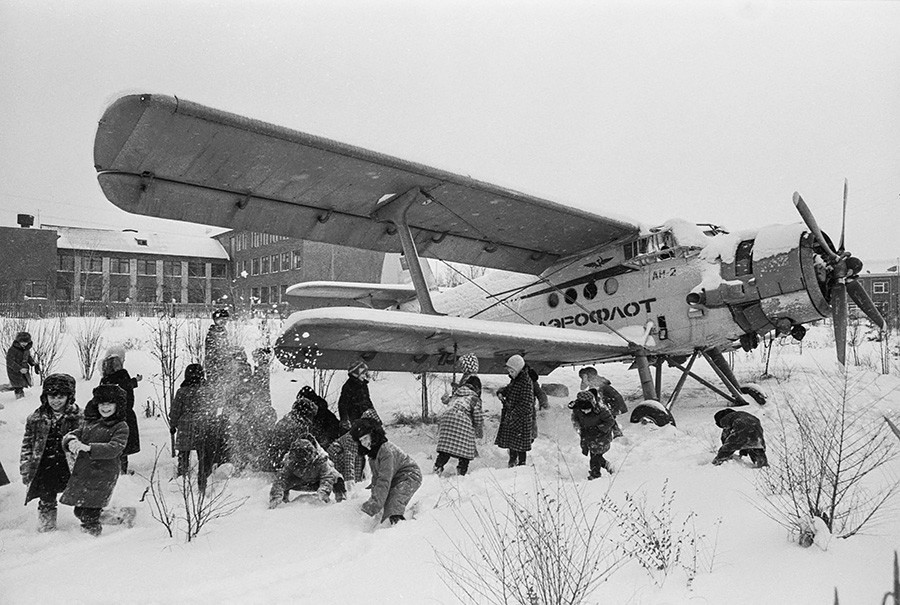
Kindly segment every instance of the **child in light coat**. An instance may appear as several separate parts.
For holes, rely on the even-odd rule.
[[[57,495],[65,490],[75,458],[64,450],[62,443],[63,436],[79,428],[83,421],[81,410],[75,403],[75,378],[66,374],[52,374],[44,380],[42,393],[40,397],[41,406],[27,418],[20,456],[20,470],[23,482],[27,487],[25,505],[35,498],[39,499],[38,510],[39,523],[38,530],[44,532],[56,529],[57,515]]]
[[[369,458],[372,475],[371,497],[362,506],[362,511],[372,517],[381,513],[381,522],[388,518],[392,525],[404,519],[407,504],[421,485],[422,477],[420,468],[410,456],[388,441],[383,428],[379,422],[371,419],[360,419],[353,424],[350,433],[354,440],[359,444],[360,450]]]
[[[126,394],[118,385],[107,384],[94,388],[92,400],[86,405],[83,426],[65,435],[62,440],[62,445],[77,457],[69,482],[60,500],[64,504],[74,506],[74,513],[81,522],[83,531],[94,536],[99,536],[103,530],[100,521],[102,509],[108,504],[117,481],[120,469],[120,457],[128,441],[129,430],[125,418]]]
[[[470,461],[477,456],[476,438],[483,438],[483,413],[480,395],[481,385],[477,376],[478,368],[478,360],[474,355],[468,354],[461,357],[458,363],[464,372],[459,384],[445,403],[448,407],[439,420],[438,431],[437,455],[433,471],[439,475],[443,472],[444,467],[452,456],[458,459],[457,471],[460,476],[467,473]]]

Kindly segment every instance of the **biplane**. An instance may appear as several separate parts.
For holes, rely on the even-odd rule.
[[[338,369],[361,357],[375,371],[451,371],[457,354],[476,353],[483,373],[502,373],[506,358],[518,352],[542,375],[559,366],[628,360],[637,368],[645,400],[669,411],[688,376],[695,378],[736,405],[746,404],[745,394],[762,403],[765,395],[737,381],[723,353],[738,347],[752,350],[769,331],[804,338],[804,324],[833,316],[838,361],[845,359],[848,296],[879,327],[884,321],[856,278],[863,264],[844,249],[843,225],[838,247],[823,233],[799,193],[793,199],[803,222],[729,233],[718,227],[671,220],[648,229],[632,221],[592,213],[427,166],[162,95],[127,95],[112,103],[101,117],[93,149],[100,187],[110,202],[131,213],[402,254],[410,270],[412,285],[309,283],[290,288],[293,295],[344,301],[346,306],[309,309],[292,314],[275,350],[284,365]],[[442,292],[431,289],[421,257],[502,270]],[[679,381],[665,404],[660,403],[663,365],[680,370]],[[705,358],[724,385],[723,391],[691,370],[699,357]]]

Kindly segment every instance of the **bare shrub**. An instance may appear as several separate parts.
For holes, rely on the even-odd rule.
[[[176,381],[182,370],[183,363],[179,356],[179,335],[186,321],[161,313],[155,320],[148,320],[149,331],[150,353],[158,363],[160,371],[152,377],[152,383],[157,395],[164,420],[169,426],[169,413],[176,389]]]
[[[864,406],[856,403],[870,384],[862,384],[862,373],[854,378],[845,369],[830,373],[822,371],[808,381],[812,397],[787,393],[777,411],[777,427],[769,441],[770,467],[757,475],[757,487],[766,497],[759,509],[791,532],[802,546],[813,544],[819,519],[831,535],[846,539],[872,525],[888,512],[888,505],[900,490],[900,484],[887,478],[879,481],[876,472],[896,457],[896,446],[881,417],[869,413],[866,408],[875,403],[867,398]]]
[[[331,384],[336,374],[336,370],[330,370],[315,368],[312,372],[312,388],[323,398],[327,399]]]
[[[489,498],[473,504],[471,517],[454,507],[455,517],[465,533],[461,540],[448,531],[455,552],[448,554],[436,551],[438,562],[447,573],[441,579],[459,600],[466,603],[575,604],[586,602],[601,582],[608,578],[619,565],[607,540],[607,528],[602,527],[600,509],[590,512],[578,487],[558,481],[554,489],[549,490],[542,485],[539,476],[535,475],[533,489],[508,493],[500,489],[504,499],[497,504]]]
[[[53,373],[66,347],[64,336],[58,329],[58,324],[54,318],[44,320],[36,320],[29,323],[29,331],[32,335],[33,345],[31,352],[35,360],[39,365],[41,381],[47,376]]]
[[[103,344],[103,334],[106,328],[106,318],[96,316],[85,316],[80,319],[79,323],[72,336],[81,366],[82,378],[86,380],[90,380],[97,365]]]
[[[607,496],[601,503],[601,508],[615,519],[619,529],[617,547],[623,556],[634,560],[647,571],[657,585],[663,584],[669,573],[678,568],[683,569],[687,577],[688,587],[692,583],[701,564],[711,571],[714,562],[715,546],[709,554],[703,546],[706,537],[696,531],[694,512],[680,520],[676,519],[672,511],[675,493],[668,490],[668,480],[664,480],[659,504],[655,509],[648,505],[646,495],[635,496],[626,492],[621,506]]]
[[[0,338],[5,351],[14,341],[16,336],[19,332],[27,331],[28,323],[26,319],[14,318],[0,318]]]
[[[192,318],[185,321],[184,340],[188,363],[203,364],[204,358],[204,354],[205,338],[207,326],[204,326],[204,322],[199,318]]]
[[[184,536],[185,541],[190,542],[199,536],[204,527],[211,521],[234,514],[249,498],[237,498],[228,493],[228,480],[209,485],[205,491],[198,488],[192,479],[197,466],[192,464],[190,472],[163,483],[159,469],[159,458],[162,452],[157,446],[148,487],[144,495],[150,494],[150,504],[151,516],[163,526],[170,537],[174,537],[176,530],[180,529]],[[174,504],[169,500],[177,500],[179,504]]]

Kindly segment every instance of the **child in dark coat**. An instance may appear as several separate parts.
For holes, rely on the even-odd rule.
[[[749,413],[727,408],[718,412],[713,416],[718,427],[723,428],[721,437],[722,445],[712,463],[715,465],[719,465],[731,458],[735,452],[739,452],[740,456],[748,455],[752,463],[758,468],[768,466],[763,430],[760,422],[756,417]]]
[[[536,414],[533,382],[525,367],[525,362],[521,355],[513,355],[506,361],[506,370],[510,378],[510,383],[496,392],[502,403],[501,416],[495,443],[500,448],[509,449],[508,467],[526,465],[526,457],[536,436]]]
[[[79,428],[83,420],[82,412],[75,403],[75,378],[66,374],[52,374],[44,380],[42,393],[40,397],[41,406],[27,418],[20,456],[20,470],[23,482],[27,487],[25,504],[38,497],[39,532],[47,532],[56,529],[57,513],[57,495],[65,490],[75,458],[63,449],[62,440],[64,435]]]
[[[102,376],[100,384],[114,384],[122,388],[126,395],[126,401],[124,411],[124,417],[129,429],[129,438],[121,458],[121,473],[125,475],[128,471],[128,455],[140,452],[140,440],[137,416],[134,410],[135,402],[134,390],[142,379],[142,375],[138,374],[132,377],[124,367],[125,357],[125,351],[123,347],[111,347],[107,353],[102,364]]]
[[[611,384],[607,378],[600,376],[595,368],[591,367],[585,367],[578,371],[581,379],[581,390],[590,390],[596,398],[610,410],[614,418],[613,435],[614,438],[624,436],[618,422],[614,420],[617,415],[627,413],[628,410],[623,397]]]
[[[19,332],[14,341],[7,351],[6,362],[10,388],[14,391],[16,399],[24,398],[24,389],[32,386],[31,370],[32,366],[37,373],[41,370],[31,354],[32,342],[31,335],[27,332]]]
[[[369,457],[372,474],[371,497],[362,506],[362,511],[371,516],[381,513],[381,522],[388,518],[392,525],[404,519],[406,507],[414,493],[418,490],[422,482],[421,469],[410,456],[388,441],[381,423],[372,419],[360,419],[352,426],[351,435],[359,445],[361,453]]]
[[[190,470],[190,451],[197,451],[198,467],[198,487],[205,492],[207,479],[211,473],[216,439],[213,429],[213,413],[206,388],[203,367],[199,364],[189,364],[185,369],[183,382],[175,393],[170,412],[170,432],[175,435],[175,448],[178,452],[178,476],[188,474]]]
[[[369,392],[368,383],[369,377],[368,368],[363,361],[357,361],[348,368],[348,378],[342,387],[338,403],[338,407],[341,429],[346,432],[354,421],[358,420],[366,410],[374,408]]]
[[[337,502],[343,501],[345,493],[344,481],[325,452],[318,445],[313,437],[308,435],[297,439],[293,442],[281,468],[277,473],[270,491],[269,508],[274,508],[283,502],[289,502],[289,490],[315,491],[319,500],[327,503],[333,490]]]
[[[64,504],[74,506],[74,513],[82,523],[82,531],[98,537],[102,531],[100,517],[103,507],[107,506],[118,478],[120,467],[120,457],[128,441],[128,426],[125,420],[126,393],[119,387],[111,384],[94,387],[92,400],[86,405],[83,426],[65,435],[62,440],[63,447],[77,456],[70,480],[60,500]]]
[[[572,410],[572,421],[580,436],[580,443],[583,454],[589,456],[590,469],[588,479],[600,478],[603,467],[612,474],[610,464],[605,460],[604,455],[610,448],[615,421],[609,409],[595,397],[591,391],[587,390],[578,393],[575,400],[568,405]]]

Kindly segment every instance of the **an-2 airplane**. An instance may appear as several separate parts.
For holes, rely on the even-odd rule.
[[[392,371],[451,371],[456,354],[476,353],[483,373],[502,373],[507,356],[518,352],[542,375],[561,365],[633,359],[647,406],[668,412],[689,375],[737,405],[747,404],[744,394],[764,403],[763,394],[739,384],[722,353],[737,347],[756,348],[760,337],[773,330],[803,338],[806,323],[833,316],[838,358],[844,363],[848,295],[877,326],[884,321],[856,278],[863,264],[844,250],[844,230],[835,249],[798,193],[793,198],[804,222],[730,234],[714,226],[699,226],[676,220],[644,231],[636,223],[590,213],[433,168],[162,95],[124,95],[108,107],[100,121],[93,151],[100,186],[110,202],[132,213],[404,254],[414,287],[373,284],[313,283],[292,287],[293,295],[345,299],[347,307],[315,308],[292,315],[275,351],[286,365],[342,369],[361,357],[372,369]],[[499,279],[491,275],[441,293],[431,293],[419,256],[516,272]],[[661,405],[661,371],[666,364],[683,372],[667,403]],[[692,372],[692,364],[702,355],[725,385],[725,392]]]

